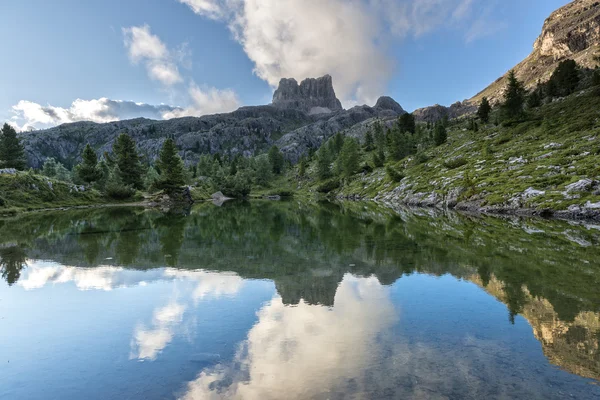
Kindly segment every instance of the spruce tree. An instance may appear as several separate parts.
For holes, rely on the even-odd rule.
[[[89,184],[96,181],[100,180],[101,176],[101,172],[98,168],[98,159],[96,154],[88,142],[84,150],[82,156],[82,161],[76,168],[76,174],[79,179],[85,183]]]
[[[336,162],[337,166],[337,170],[340,175],[344,177],[349,177],[355,174],[359,167],[359,151],[358,144],[354,138],[346,138],[337,161]]]
[[[260,186],[264,187],[268,186],[273,177],[273,168],[268,158],[263,155],[256,159],[254,183]]]
[[[559,96],[567,96],[573,93],[576,89],[580,79],[579,77],[578,66],[574,60],[569,59],[561,62],[551,76],[550,81],[554,81]]]
[[[482,122],[487,123],[489,122],[490,113],[492,109],[492,108],[487,98],[488,97],[483,97],[480,104],[477,112],[477,116],[479,117]]]
[[[159,184],[164,188],[170,188],[183,186],[185,184],[184,165],[182,160],[177,151],[177,148],[173,139],[169,138],[164,143],[161,150],[158,162],[161,172]]]
[[[525,100],[526,91],[522,83],[516,77],[514,70],[511,70],[508,75],[508,83],[504,95],[504,101],[502,108],[505,118],[510,119],[520,118],[523,114],[523,108]]]
[[[329,178],[331,175],[331,169],[332,155],[330,151],[329,146],[323,145],[319,150],[317,154],[317,177],[321,180]]]
[[[444,144],[447,140],[447,132],[445,126],[441,123],[438,122],[435,127],[434,130],[434,141],[437,147],[438,145]]]
[[[277,146],[273,145],[270,149],[268,153],[268,159],[271,164],[273,173],[277,175],[281,174],[283,171],[285,161],[283,155]]]
[[[398,128],[401,133],[405,133],[407,132],[413,134],[416,132],[416,124],[415,119],[413,115],[408,113],[404,113],[406,114],[403,114],[399,117],[397,122]]]
[[[21,171],[25,169],[27,165],[24,153],[24,148],[19,139],[16,130],[6,122],[0,132],[0,168],[13,168]]]
[[[308,166],[308,159],[304,156],[303,155],[300,159],[298,167],[298,176],[302,178],[306,175],[306,170]]]
[[[115,162],[118,167],[120,177],[124,185],[131,186],[136,189],[143,189],[142,173],[139,155],[137,152],[135,142],[129,135],[122,133],[115,142],[113,146],[113,151],[115,155]]]
[[[369,129],[366,134],[365,136],[364,147],[365,151],[369,151],[373,150],[374,146],[374,138],[372,133]]]

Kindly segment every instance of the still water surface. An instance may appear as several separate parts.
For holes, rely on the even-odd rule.
[[[93,210],[28,215],[0,221],[0,398],[8,399],[447,399],[600,399],[600,226],[536,220],[482,218],[383,209],[361,203],[304,205],[293,202],[256,202],[249,204],[199,205],[186,214],[168,214],[133,208]]]

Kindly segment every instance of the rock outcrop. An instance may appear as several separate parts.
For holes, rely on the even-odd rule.
[[[517,78],[525,83],[527,88],[532,88],[540,81],[544,82],[549,78],[559,63],[566,59],[574,59],[579,65],[590,68],[596,67],[596,63],[593,58],[600,50],[600,0],[575,0],[553,12],[545,21],[541,34],[534,43],[533,52],[523,61],[514,67]],[[505,75],[468,101],[473,104],[477,104],[484,96],[489,98],[493,103],[500,101],[505,85]]]
[[[475,113],[478,107],[466,101],[464,102],[457,102],[448,107],[442,106],[437,104],[433,106],[423,108],[415,110],[413,113],[417,121],[428,122],[434,123],[446,117],[450,119],[457,118],[466,115]]]
[[[281,79],[278,89],[274,92],[272,105],[278,108],[299,110],[309,114],[317,114],[328,113],[343,109],[341,103],[336,97],[331,76],[327,75],[319,78],[310,78],[303,80],[299,85],[295,79]]]
[[[362,106],[344,110],[335,95],[331,77],[327,75],[321,78],[304,80],[299,86],[294,79],[284,79],[275,93],[272,105],[243,107],[231,113],[157,121],[141,118],[101,124],[90,122],[80,122],[61,125],[50,129],[31,132],[25,132],[21,134],[29,164],[32,168],[41,168],[47,157],[53,157],[70,168],[79,162],[84,147],[89,142],[98,154],[112,151],[112,145],[119,134],[127,133],[135,140],[143,159],[151,161],[156,159],[164,141],[169,136],[173,137],[186,164],[190,165],[198,162],[200,155],[218,153],[232,155],[240,154],[247,157],[265,152],[275,143],[281,148],[288,159],[294,162],[303,154],[318,146],[338,131],[360,139],[366,132],[367,121],[376,118],[390,121],[405,112],[399,104],[389,97],[380,98],[375,107]]]

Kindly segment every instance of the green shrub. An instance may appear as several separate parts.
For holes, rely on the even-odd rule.
[[[132,187],[117,183],[113,182],[106,185],[106,195],[111,198],[117,200],[123,200],[131,198],[135,194],[135,190]]]
[[[4,207],[6,206],[6,202],[4,198],[0,196],[0,207]]]
[[[443,165],[447,168],[450,169],[455,169],[467,164],[467,160],[462,156],[452,158],[444,161]]]
[[[405,175],[398,171],[394,168],[388,165],[387,167],[386,165],[386,173],[389,178],[394,182],[400,182],[403,178],[404,180]]]
[[[340,181],[336,179],[331,179],[324,182],[317,187],[317,191],[320,193],[328,193],[340,187]]]

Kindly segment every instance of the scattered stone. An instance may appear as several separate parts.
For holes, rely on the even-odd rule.
[[[593,180],[586,178],[587,179],[582,179],[576,182],[566,186],[566,193],[579,192],[586,192],[591,190],[594,185],[595,187],[595,183]]]
[[[0,169],[0,175],[4,174],[9,175],[15,175],[17,174],[17,170],[13,168],[6,168],[4,169]]]

